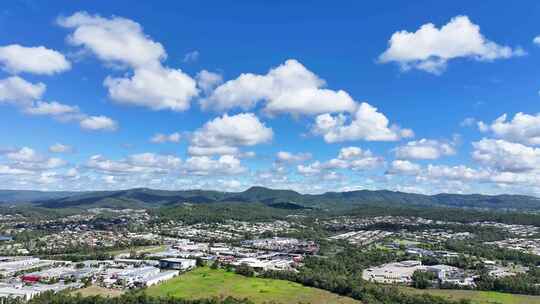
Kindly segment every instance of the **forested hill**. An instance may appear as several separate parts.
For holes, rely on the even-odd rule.
[[[366,190],[343,192],[329,192],[322,194],[303,194],[290,190],[278,190],[261,187],[253,187],[241,192],[226,192],[199,190],[192,190],[172,191],[141,188],[113,191],[63,192],[51,192],[8,190],[0,190],[0,201],[4,206],[28,203],[35,206],[51,208],[78,207],[76,208],[107,207],[125,208],[167,206],[184,203],[198,204],[205,203],[233,202],[248,203],[260,203],[277,208],[296,209],[308,208],[327,209],[344,209],[357,207],[366,204],[378,204],[428,206],[439,206],[477,208],[528,210],[540,210],[540,199],[532,196],[514,195],[498,195],[494,196],[474,194],[470,195],[448,194],[427,195],[381,190],[374,191]]]
[[[73,195],[81,194],[81,192],[75,192],[53,191],[45,191],[23,190],[0,190],[0,203],[11,203],[30,202],[49,199],[57,199],[62,198]]]

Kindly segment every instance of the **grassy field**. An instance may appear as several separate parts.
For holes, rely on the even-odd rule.
[[[411,293],[427,293],[455,300],[465,299],[469,299],[478,304],[489,304],[493,303],[508,304],[540,304],[540,296],[535,296],[517,295],[497,292],[483,291],[459,290],[443,290],[437,289],[421,290],[410,288],[403,288],[404,291]]]
[[[146,294],[154,296],[169,296],[193,299],[216,297],[222,297],[232,296],[238,298],[248,298],[256,303],[268,303],[270,302],[291,304],[300,303],[323,304],[358,304],[359,302],[350,298],[339,296],[323,290],[313,288],[305,287],[299,284],[288,281],[246,277],[222,270],[213,270],[206,267],[204,268],[199,268],[179,276],[162,284],[153,286],[147,289]]]
[[[71,293],[75,294],[80,293],[82,297],[90,296],[94,296],[99,295],[107,297],[115,297],[120,295],[124,292],[120,290],[109,289],[97,286],[90,286],[88,287],[76,290]]]
[[[124,254],[128,253],[135,252],[139,254],[144,253],[154,253],[166,250],[168,246],[162,245],[158,245],[160,246],[139,246],[128,248],[108,251],[109,254],[115,255]]]

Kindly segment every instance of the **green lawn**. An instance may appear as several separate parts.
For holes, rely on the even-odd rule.
[[[445,290],[435,289],[421,290],[410,288],[403,288],[404,291],[412,293],[427,293],[455,300],[465,299],[469,299],[478,304],[489,304],[493,303],[508,304],[540,304],[540,296],[531,296],[510,294],[497,292],[483,291],[459,290]]]
[[[246,277],[222,270],[213,270],[207,267],[199,268],[179,276],[162,284],[150,287],[146,291],[147,295],[158,296],[169,296],[193,299],[216,297],[222,297],[232,296],[238,298],[248,298],[256,303],[268,303],[272,301],[276,303],[292,304],[299,303],[324,304],[358,304],[359,302],[350,298],[339,296],[323,290],[303,286],[299,284],[288,281]]]
[[[139,253],[137,254],[144,253],[154,253],[166,250],[168,246],[162,245],[153,245],[151,246],[138,246],[122,249],[107,251],[108,254],[115,255],[124,254],[134,252]]]
[[[413,241],[402,239],[394,239],[395,242],[401,245],[416,245],[421,244],[421,242]]]

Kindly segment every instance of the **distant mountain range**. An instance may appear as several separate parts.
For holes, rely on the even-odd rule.
[[[532,196],[516,195],[488,195],[472,194],[468,195],[454,194],[447,194],[427,195],[381,190],[372,191],[364,190],[345,192],[329,192],[322,194],[303,194],[290,190],[278,190],[261,187],[252,187],[242,192],[225,192],[201,190],[187,190],[177,191],[157,190],[145,188],[137,188],[125,190],[109,191],[65,192],[52,192],[13,190],[0,190],[0,206],[27,204],[33,206],[51,208],[88,208],[97,207],[132,208],[169,206],[186,203],[197,204],[226,202],[259,203],[272,207],[286,209],[342,209],[353,208],[366,204],[384,204],[409,206],[433,206],[473,208],[527,210],[540,210],[540,199]]]

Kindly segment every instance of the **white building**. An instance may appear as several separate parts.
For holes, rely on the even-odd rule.
[[[35,268],[42,268],[52,266],[56,261],[42,260],[38,258],[30,257],[18,257],[16,258],[11,258],[3,262],[0,262],[0,275],[9,276],[15,273],[20,271],[27,270]]]
[[[8,303],[9,299],[21,299],[27,301],[40,294],[44,292],[51,291],[55,293],[63,290],[70,289],[81,288],[83,284],[79,283],[66,284],[60,283],[55,284],[35,284],[31,286],[24,286],[21,284],[0,284],[0,303]]]
[[[412,261],[406,261],[384,264],[378,267],[372,267],[367,269],[363,271],[362,278],[367,281],[382,283],[396,283],[407,284],[411,283],[413,273],[417,270],[427,270],[426,266],[423,266],[420,261],[410,260]]]
[[[164,271],[146,278],[142,283],[147,287],[158,284],[165,281],[169,280],[173,278],[179,274],[179,271],[175,270],[171,270],[173,271]]]
[[[149,266],[148,267],[130,268],[118,273],[118,279],[122,282],[124,286],[131,286],[136,283],[140,283],[144,282],[149,278],[157,275],[161,272],[158,268]]]

